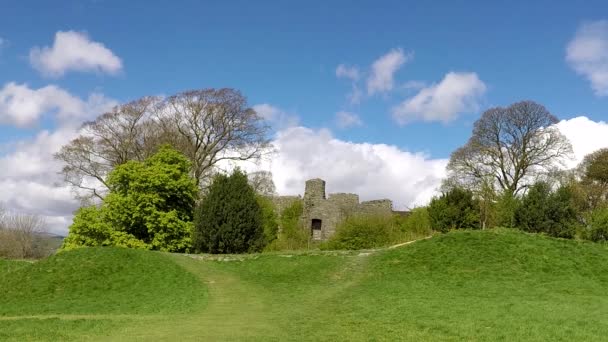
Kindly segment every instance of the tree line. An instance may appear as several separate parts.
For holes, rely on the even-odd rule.
[[[463,228],[475,228],[506,227],[519,228],[525,231],[545,233],[554,237],[573,238],[577,237],[597,241],[608,240],[608,149],[601,149],[585,157],[577,168],[567,171],[564,166],[568,159],[572,157],[572,148],[568,139],[554,126],[559,120],[541,105],[531,101],[522,101],[509,106],[488,109],[474,125],[472,136],[466,144],[452,153],[448,166],[448,177],[442,187],[442,194],[432,200],[428,207],[433,227],[441,231]]]
[[[230,89],[187,91],[167,98],[147,97],[119,106],[83,126],[81,135],[62,148],[56,158],[64,163],[62,174],[85,204],[76,214],[63,248],[69,249],[84,246],[119,246],[176,252],[240,253],[272,248],[299,248],[309,243],[309,237],[299,226],[298,204],[278,214],[267,196],[275,193],[271,175],[267,171],[248,175],[239,170],[227,174],[218,168],[222,161],[258,159],[271,150],[268,125],[248,104],[239,92]],[[467,228],[511,227],[566,238],[581,237],[597,241],[606,240],[608,228],[608,148],[587,156],[576,170],[564,170],[565,161],[572,156],[572,146],[554,125],[559,121],[541,105],[531,101],[522,101],[509,106],[487,109],[475,123],[470,141],[452,153],[448,166],[448,176],[441,187],[442,194],[434,198],[429,205],[416,211],[415,219],[404,221],[384,220],[388,236],[399,230],[410,232],[411,224],[421,222],[438,231]],[[375,220],[350,221],[349,233],[337,234],[347,240],[372,238],[366,226]]]

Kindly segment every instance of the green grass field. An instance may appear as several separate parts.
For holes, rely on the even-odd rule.
[[[132,250],[95,248],[66,252],[37,263],[0,261],[0,340],[79,340],[250,341],[317,341],[475,340],[600,341],[608,336],[608,249],[605,245],[554,239],[507,230],[454,232],[393,249],[357,252],[329,252],[285,253],[221,257],[193,257]]]

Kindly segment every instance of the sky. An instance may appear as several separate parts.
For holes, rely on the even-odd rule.
[[[0,6],[0,201],[11,210],[44,216],[53,232],[65,234],[78,203],[57,172],[62,168],[51,155],[76,135],[80,124],[121,103],[149,95],[170,95],[189,89],[230,87],[240,90],[253,108],[272,123],[275,154],[258,164],[244,165],[247,170],[263,169],[272,171],[279,194],[302,194],[305,179],[319,177],[326,179],[328,192],[356,192],[364,199],[391,198],[397,210],[427,203],[442,180],[450,153],[468,140],[473,124],[485,109],[525,100],[537,101],[562,121],[557,126],[573,143],[575,155],[572,166],[587,153],[608,145],[608,1],[513,1],[497,3],[486,1],[289,1],[56,1],[52,2],[3,0]]]

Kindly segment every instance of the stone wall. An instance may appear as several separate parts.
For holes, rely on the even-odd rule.
[[[382,199],[380,200],[375,200],[362,202],[359,206],[359,212],[363,214],[374,215],[384,215],[384,214],[388,215],[392,214],[392,201],[387,199]]]
[[[306,181],[305,186],[305,193],[303,197],[297,196],[278,196],[271,198],[279,215],[290,205],[299,200],[303,202],[303,212],[300,220],[302,227],[308,231],[313,240],[326,240],[334,234],[337,226],[350,216],[358,214],[370,215],[385,214],[389,215],[392,214],[392,201],[387,199],[359,202],[359,197],[357,194],[345,193],[339,193],[329,194],[326,198],[325,185],[325,181],[317,178]],[[313,229],[313,221],[318,224],[320,220],[320,229]]]

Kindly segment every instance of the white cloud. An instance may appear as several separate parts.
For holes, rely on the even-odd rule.
[[[11,82],[0,88],[0,124],[8,124],[20,127],[24,127],[33,125],[45,114],[53,113],[58,120],[62,123],[73,121],[81,122],[88,119],[87,114],[98,112],[103,109],[107,109],[116,103],[95,92],[85,101],[54,85],[50,85],[37,89],[31,89],[25,84],[18,84]]]
[[[388,198],[393,200],[395,208],[399,209],[426,204],[435,192],[445,174],[446,159],[432,159],[422,153],[414,153],[402,150],[395,146],[380,144],[356,143],[335,139],[327,129],[315,130],[303,127],[293,127],[279,132],[273,142],[277,152],[271,159],[259,165],[241,165],[247,171],[262,170],[271,170],[279,195],[303,194],[305,180],[318,177],[327,181],[327,192],[350,192],[359,194],[362,200]]]
[[[401,125],[414,121],[437,121],[446,123],[452,121],[461,113],[474,111],[478,109],[481,96],[486,92],[486,85],[479,78],[476,73],[463,73],[451,72],[446,74],[441,82],[421,89],[418,94],[404,101],[393,109],[393,117]]]
[[[357,126],[362,126],[363,124],[362,120],[360,118],[357,114],[349,112],[344,111],[340,111],[336,113],[336,124],[338,127],[343,129],[352,127]]]
[[[597,122],[590,119],[584,116],[580,116],[575,118],[560,121],[556,126],[570,141],[573,147],[574,159],[566,162],[568,167],[574,167],[580,163],[586,155],[599,149],[608,147],[608,141],[606,138],[608,135],[608,122],[601,121]]]
[[[336,76],[339,78],[345,78],[351,80],[351,92],[347,96],[349,103],[355,105],[360,103],[363,95],[359,87],[360,71],[358,67],[354,66],[350,67],[344,64],[340,64],[336,69]]]
[[[350,67],[344,64],[340,64],[336,69],[336,76],[339,78],[345,78],[349,79],[353,81],[357,81],[359,79],[360,75],[359,69],[355,66]]]
[[[48,76],[57,77],[64,75],[67,71],[94,72],[101,72],[111,74],[117,74],[122,68],[122,60],[102,44],[98,42],[91,41],[88,36],[84,33],[72,31],[60,31],[56,33],[54,43],[52,47],[35,47],[30,50],[30,62],[34,68]]]
[[[599,20],[599,21],[584,23],[578,30],[573,40],[569,42],[566,51],[566,60],[575,71],[588,79],[591,83],[592,88],[597,96],[608,96],[608,20]]]
[[[53,154],[76,135],[76,131],[71,129],[60,129],[54,132],[43,130],[33,139],[16,143],[11,152],[0,157],[0,200],[9,210],[21,213],[38,215],[44,218],[49,229],[54,233],[65,234],[74,210],[78,208],[79,204],[73,197],[70,187],[63,185],[63,180],[58,173],[62,166],[53,158]]]
[[[406,55],[403,50],[399,48],[400,49],[393,49],[372,63],[371,72],[367,80],[367,90],[369,95],[386,92],[392,90],[394,86],[394,75],[402,65],[413,58],[413,54]]]
[[[52,232],[65,234],[71,221],[73,211],[80,205],[73,197],[70,187],[64,184],[60,174],[61,164],[54,160],[53,154],[77,135],[78,127],[84,120],[91,119],[117,103],[99,94],[92,94],[86,102],[55,86],[50,86],[35,90],[12,83],[0,90],[0,119],[13,119],[23,123],[35,122],[45,111],[52,110],[59,124],[55,131],[40,130],[34,138],[10,142],[0,146],[0,200],[10,210],[22,213],[39,215],[45,219],[48,227]]]
[[[261,104],[253,105],[253,108],[259,115],[270,123],[277,130],[281,129],[295,126],[299,124],[299,119],[297,115],[292,113],[287,112],[275,106],[265,103]]]

